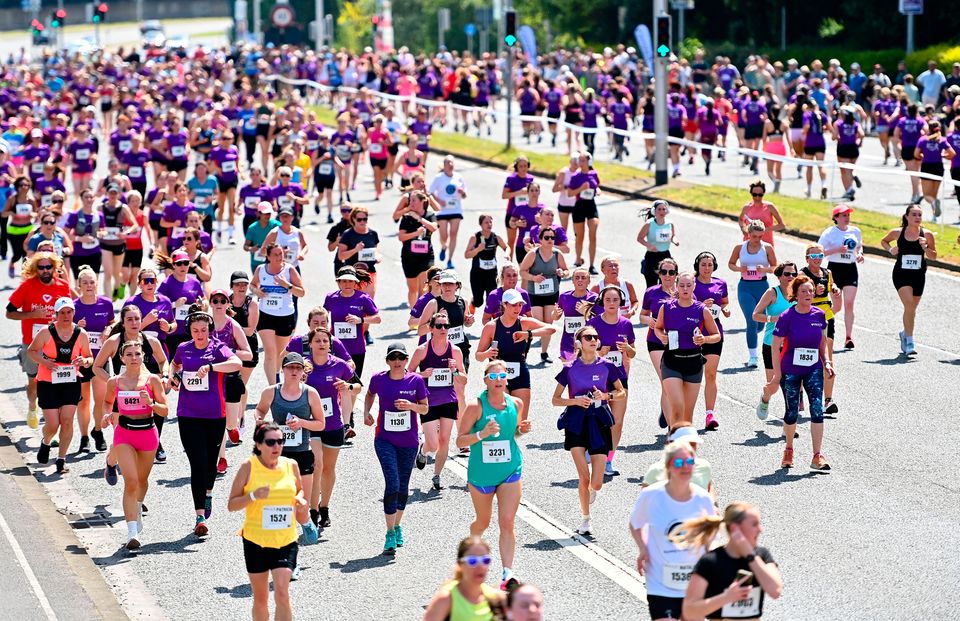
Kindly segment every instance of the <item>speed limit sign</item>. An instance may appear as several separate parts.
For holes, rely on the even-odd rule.
[[[291,6],[287,4],[276,4],[271,11],[271,20],[274,25],[279,28],[284,28],[290,26],[294,20],[294,12]]]

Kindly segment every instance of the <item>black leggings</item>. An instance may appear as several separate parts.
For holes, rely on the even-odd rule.
[[[191,488],[195,510],[205,509],[205,501],[208,490],[212,490],[217,473],[216,469],[220,448],[225,432],[226,418],[211,419],[186,417],[178,417],[178,425],[182,444],[190,465]]]
[[[243,134],[242,137],[245,147],[245,153],[248,166],[252,165],[254,158],[254,153],[257,146],[257,139],[256,135],[251,135]]]
[[[86,265],[91,267],[95,274],[99,274],[102,262],[102,254],[98,252],[96,255],[79,256],[73,255],[70,260],[70,267],[75,279],[78,278],[80,268]]]
[[[0,218],[0,258],[6,258],[8,245],[8,238],[7,227],[8,219],[5,217]]]
[[[478,308],[482,308],[486,298],[491,292],[497,288],[497,270],[487,270],[476,268],[470,270],[469,278],[471,287],[472,301],[473,305]]]
[[[12,260],[15,264],[25,258],[26,252],[24,249],[24,243],[29,235],[25,234],[12,234],[8,233],[7,236],[11,246],[12,256]]]
[[[583,133],[584,143],[589,153],[593,156],[595,149],[595,141],[596,133]]]

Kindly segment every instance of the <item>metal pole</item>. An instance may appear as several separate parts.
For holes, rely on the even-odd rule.
[[[60,50],[64,49],[64,35],[63,28],[61,25],[61,28],[57,28],[55,32],[56,36],[55,44],[57,49]],[[64,5],[63,0],[58,0],[57,5],[58,9],[63,9]]]
[[[514,89],[512,68],[513,60],[513,47],[509,45],[506,49],[507,56],[506,61],[506,71],[505,78],[507,94],[506,137],[506,145],[507,149],[511,148],[512,140],[512,106],[514,95]],[[503,15],[500,21],[503,25],[506,18],[506,12],[512,10],[512,0],[505,0]],[[501,46],[503,42],[503,33],[505,33],[505,26],[501,25]]]
[[[254,0],[253,5],[253,27],[255,40],[258,44],[262,44],[263,40],[261,17],[261,0]]]
[[[914,52],[914,14],[907,14],[907,33],[906,54],[908,55]]]
[[[666,77],[668,66],[668,58],[656,54],[654,64],[655,88],[655,106],[654,110],[655,118],[655,184],[659,186],[668,184],[667,124],[667,81]],[[667,0],[653,0],[654,24],[658,16],[667,14]]]
[[[685,13],[686,9],[684,7],[680,7],[678,11],[678,39],[676,47],[679,49],[682,45],[684,40],[685,34]]]
[[[143,22],[143,0],[136,0],[136,19],[138,23]]]
[[[319,53],[324,41],[324,13],[323,0],[315,0],[314,4],[315,12],[315,31],[314,35],[315,39],[315,51]]]
[[[95,40],[98,47],[101,46],[100,26],[100,22],[99,21],[95,23]]]
[[[440,9],[437,14],[438,24],[438,50],[444,46],[444,30],[443,25],[442,9]]]
[[[787,34],[786,36],[787,28],[787,11],[785,3],[781,8],[781,50],[786,52],[787,46]]]

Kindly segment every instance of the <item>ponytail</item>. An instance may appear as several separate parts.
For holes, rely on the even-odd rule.
[[[726,506],[722,516],[703,516],[686,521],[669,536],[670,540],[680,547],[707,550],[719,531],[721,526],[725,525],[729,531],[729,525],[742,523],[750,511],[754,509],[753,505],[740,501],[736,501]]]

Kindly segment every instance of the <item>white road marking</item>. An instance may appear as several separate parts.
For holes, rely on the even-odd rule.
[[[584,538],[563,526],[560,522],[535,505],[522,499],[517,513],[517,517],[579,559],[622,588],[635,598],[645,602],[647,597],[644,578],[637,572],[609,553],[596,543]],[[453,460],[448,460],[444,468],[466,482],[467,478],[467,471],[465,466]]]
[[[14,555],[43,610],[47,619],[51,621],[56,621],[57,617],[37,578],[29,564],[21,548],[8,524],[1,514],[0,517],[0,530],[2,530],[13,551]]]

